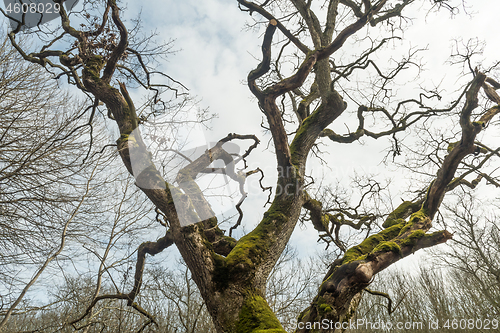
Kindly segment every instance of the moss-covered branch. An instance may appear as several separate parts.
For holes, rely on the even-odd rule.
[[[362,289],[368,286],[373,276],[397,261],[423,248],[430,247],[448,240],[453,236],[447,230],[426,234],[431,226],[431,219],[423,208],[411,214],[408,221],[403,220],[419,203],[404,202],[389,215],[388,219],[392,225],[388,226],[383,230],[367,238],[359,244],[348,249],[343,258],[334,262],[326,276],[312,305],[304,311],[300,320],[304,322],[316,322],[326,318],[337,321],[345,319],[350,302]]]
[[[226,258],[220,258],[219,269],[225,274],[216,273],[216,283],[220,286],[227,286],[229,282],[238,280],[241,282],[245,280],[251,284],[255,277],[256,269],[259,266],[267,259],[273,243],[277,242],[276,236],[287,221],[289,217],[284,213],[287,209],[283,207],[275,200],[257,227],[238,241],[235,246]]]
[[[404,222],[403,220],[409,217],[413,213],[417,212],[422,207],[423,200],[416,201],[418,202],[405,201],[398,206],[394,211],[390,213],[383,224],[384,229],[394,225],[399,223]]]

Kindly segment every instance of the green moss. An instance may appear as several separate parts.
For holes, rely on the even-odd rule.
[[[410,213],[415,211],[419,209],[420,208],[420,204],[411,202],[412,201],[405,201],[397,207],[394,211],[389,214],[387,218],[383,224],[383,227],[386,228],[396,224],[402,223],[401,218],[402,218],[410,212]]]
[[[321,218],[321,223],[325,230],[328,230],[328,227],[330,219],[328,215],[327,214],[323,214]]]
[[[392,241],[388,241],[386,242],[382,242],[380,243],[374,248],[373,253],[388,252],[392,252],[396,253],[401,254],[401,250],[400,246],[396,243]]]
[[[347,250],[344,256],[343,264],[353,261],[357,259],[361,256],[365,254],[370,252],[380,241],[383,241],[383,238],[378,235],[372,235],[363,241],[362,243]]]
[[[236,247],[237,242],[234,238],[227,236],[222,235],[223,240],[232,248],[234,248],[235,245]],[[217,233],[221,233],[223,232],[218,229],[216,230],[221,231]]]
[[[347,250],[344,256],[342,263],[343,264],[356,260],[361,260],[366,259],[366,255],[372,252],[373,250],[379,243],[388,241],[392,239],[397,236],[405,224],[401,223],[400,224],[394,225],[383,230],[377,234],[371,236],[364,240],[362,243]]]
[[[298,317],[298,321],[300,321],[307,316],[308,316],[310,312],[310,308],[305,309],[307,310],[302,311]]]
[[[100,80],[100,72],[103,68],[105,64],[105,61],[103,57],[99,55],[94,55],[86,61],[84,70],[84,74],[88,75],[94,82],[98,83]]]
[[[254,262],[258,262],[264,255],[264,253],[268,251],[268,243],[265,235],[267,228],[262,226],[259,226],[249,234],[241,238],[226,259],[229,265],[234,267],[238,266],[245,270],[251,270],[254,266]]]
[[[264,215],[263,219],[255,229],[248,234],[242,237],[237,243],[226,259],[228,265],[234,267],[237,265],[244,269],[250,269],[254,267],[255,263],[259,262],[268,251],[275,229],[286,222],[287,217],[278,206],[281,205],[275,201]]]
[[[401,247],[408,246],[414,246],[418,240],[425,236],[425,232],[422,230],[417,230],[412,233],[406,238],[401,242]]]
[[[449,143],[449,144],[447,148],[447,152],[449,153],[453,150],[455,146],[458,146],[456,145],[460,143],[458,142],[453,142]]]
[[[419,223],[426,219],[428,216],[426,211],[423,208],[418,211],[412,214],[410,218],[408,223],[402,228],[399,234],[400,235],[402,235],[411,229],[411,228],[415,223]]]
[[[269,247],[275,239],[273,237],[275,229],[278,228],[287,221],[287,216],[277,207],[285,205],[284,203],[278,204],[275,201],[264,215],[263,219],[255,229],[248,234],[244,236],[237,242],[229,237],[225,237],[232,247],[231,251],[226,258],[215,254],[212,250],[212,257],[214,258],[215,268],[213,280],[219,290],[225,289],[229,285],[229,281],[238,279],[242,282],[251,280],[254,274],[253,270],[256,264],[262,261],[269,251]]]
[[[385,228],[391,227],[391,226],[403,223],[405,223],[404,219],[400,218],[397,219],[391,218],[388,217],[385,222],[384,222],[382,226]]]
[[[361,261],[366,260],[366,259],[368,256],[368,254],[365,254],[355,259]]]
[[[303,120],[290,146],[291,157],[291,161],[293,165],[297,165],[299,161],[304,157],[297,155],[303,145],[303,144],[306,139],[307,133],[307,129],[311,126],[317,125],[317,119],[319,109],[323,107],[323,104],[314,112],[309,116]]]
[[[328,128],[326,128],[322,131],[321,135],[324,136],[332,136],[336,134],[334,131]]]
[[[244,302],[239,314],[239,319],[236,325],[236,333],[258,333],[256,332],[265,333],[287,333],[285,331],[265,300],[262,296],[255,294],[251,294],[245,298]]]
[[[297,155],[303,146],[305,141],[307,141],[308,129],[311,127],[315,127],[322,126],[321,122],[320,117],[323,112],[322,110],[326,107],[323,102],[313,113],[304,119],[299,127],[295,136],[290,145],[291,159],[292,164],[295,165],[304,157]]]
[[[264,219],[278,221],[286,222],[285,221],[287,218],[287,216],[278,210],[272,209],[271,209],[264,213]]]
[[[410,218],[410,222],[413,223],[415,223],[425,219],[428,217],[428,214],[423,208],[418,211],[412,214]]]
[[[425,232],[422,230],[417,230],[413,232],[407,239],[418,239],[423,237],[424,235],[425,237]]]
[[[118,144],[123,143],[124,143],[130,140],[130,143],[135,144],[136,144],[136,140],[134,136],[130,136],[130,133],[122,133],[117,141]]]
[[[331,305],[327,304],[323,304],[319,305],[319,314],[322,315],[325,313],[333,311],[332,310],[332,309]]]
[[[318,308],[318,312],[320,316],[328,312],[331,312],[333,309],[331,305],[327,303],[325,299],[321,296],[320,295],[317,299]]]
[[[408,222],[401,230],[399,235],[401,235],[408,231],[412,227],[413,223]]]

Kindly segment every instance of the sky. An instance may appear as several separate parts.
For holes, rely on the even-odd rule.
[[[216,141],[229,133],[257,134],[261,140],[260,148],[249,157],[250,169],[257,166],[269,170],[266,174],[267,185],[274,185],[273,170],[274,156],[266,149],[268,137],[259,126],[263,117],[245,83],[248,72],[256,66],[261,57],[260,46],[263,31],[247,30],[244,24],[251,21],[247,13],[241,12],[234,1],[209,0],[203,1],[186,0],[182,1],[149,1],[147,6],[141,6],[140,2],[128,2],[128,13],[137,13],[140,9],[144,20],[144,30],[156,30],[164,40],[174,39],[174,49],[179,50],[162,65],[164,71],[188,87],[192,95],[200,98],[200,107],[206,107],[220,116],[211,123],[212,130],[203,132],[207,141]],[[463,83],[459,78],[458,68],[451,67],[446,63],[452,51],[453,39],[468,40],[473,37],[485,42],[484,56],[491,64],[500,48],[494,28],[498,19],[493,15],[500,7],[496,2],[477,1],[451,19],[447,12],[427,13],[427,7],[413,6],[407,16],[411,19],[402,35],[406,41],[382,53],[379,57],[395,56],[411,47],[428,48],[423,57],[426,71],[421,74],[422,80],[432,85],[442,82],[446,94],[455,92]],[[396,168],[381,163],[390,142],[385,139],[361,139],[362,143],[347,145],[325,143],[327,166],[323,166],[314,161],[309,161],[309,170],[318,178],[325,177],[326,182],[344,181],[356,173],[388,174]],[[303,255],[312,255],[325,246],[316,243],[318,233],[311,228],[297,228],[291,240]],[[263,211],[262,205],[266,197],[253,188],[243,207],[247,232],[258,221]],[[403,191],[409,179],[403,170],[398,170],[393,183],[394,205],[398,204],[399,198],[398,191]]]

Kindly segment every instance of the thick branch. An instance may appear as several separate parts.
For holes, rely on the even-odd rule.
[[[276,29],[276,21],[274,19],[270,21],[265,33],[262,45],[262,49],[263,59],[259,64],[256,69],[252,70],[249,74],[247,78],[248,84],[250,89],[255,96],[260,99],[262,96],[262,92],[258,87],[255,81],[262,76],[268,72],[270,68],[271,56],[271,45],[273,36]]]
[[[267,117],[274,141],[276,154],[279,166],[285,168],[291,167],[291,155],[288,143],[288,138],[283,123],[281,113],[275,102],[277,97],[301,86],[307,77],[316,61],[315,53],[309,54],[294,75],[275,84],[262,91],[256,85],[255,80],[269,71],[269,67],[271,54],[270,47],[275,29],[275,22],[270,21],[264,39],[262,50],[263,50],[263,59],[257,68],[248,75],[248,83],[251,90],[259,100],[260,107]]]
[[[294,5],[298,10],[300,14],[305,21],[312,38],[314,45],[316,49],[320,48],[322,46],[321,39],[321,27],[319,21],[315,15],[313,11],[310,10],[309,4],[306,4],[304,0],[291,0]]]
[[[302,122],[290,146],[290,149],[292,153],[292,163],[303,167],[305,163],[308,154],[310,150],[323,130],[345,110],[347,105],[336,91],[332,91],[327,97],[326,101],[321,104],[313,113]]]
[[[122,57],[126,50],[128,45],[128,32],[120,18],[119,13],[119,9],[116,3],[116,0],[109,0],[108,4],[112,9],[112,19],[114,23],[117,27],[120,33],[120,40],[117,46],[113,50],[108,60],[104,69],[102,79],[105,83],[109,83],[116,67],[118,60]]]
[[[460,116],[460,125],[462,128],[462,137],[460,143],[455,146],[445,158],[437,174],[436,178],[430,186],[426,200],[423,206],[431,220],[438,210],[445,193],[447,187],[452,180],[459,165],[463,158],[469,154],[473,153],[475,149],[474,142],[476,136],[481,130],[486,123],[480,122],[471,122],[470,118],[473,110],[478,106],[478,96],[479,90],[483,84],[486,77],[483,73],[478,73],[473,80],[466,94],[466,100]],[[491,113],[487,112],[488,115],[486,119],[491,119]]]

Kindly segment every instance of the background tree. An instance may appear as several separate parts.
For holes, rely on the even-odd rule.
[[[12,297],[20,302],[29,285],[22,292],[16,288],[26,279],[31,279],[22,272],[31,271],[30,267],[37,267],[40,273],[46,268],[47,264],[57,256],[64,245],[69,223],[78,212],[88,194],[87,182],[83,176],[79,182],[68,181],[89,171],[89,165],[81,163],[85,156],[84,148],[88,145],[79,138],[88,134],[88,127],[80,120],[86,111],[70,99],[69,95],[58,92],[56,82],[49,80],[43,69],[23,61],[19,54],[5,38],[0,50],[1,77],[0,84],[1,97],[0,116],[1,120],[0,133],[0,257],[2,289],[2,308],[9,304]],[[10,314],[9,312],[0,325],[4,325]],[[39,275],[35,275],[30,281],[35,282]],[[90,175],[89,181],[94,177]]]
[[[24,61],[6,38],[0,50],[0,124],[0,281],[0,330],[15,332],[43,327],[47,330],[60,328],[60,322],[66,322],[79,309],[76,305],[71,311],[57,311],[71,298],[66,295],[47,300],[48,295],[40,296],[40,287],[53,293],[57,277],[65,277],[74,286],[74,275],[86,276],[85,282],[93,281],[93,294],[100,294],[101,284],[109,289],[112,279],[128,270],[127,259],[123,258],[134,244],[134,236],[144,231],[151,233],[154,225],[162,226],[150,215],[152,206],[136,195],[138,191],[127,177],[109,175],[107,169],[116,168],[117,154],[95,154],[106,148],[107,134],[103,125],[88,120],[88,108],[59,89],[57,82],[41,67]],[[86,297],[75,286],[73,297],[81,302]]]
[[[477,135],[488,127],[499,110],[500,99],[494,90],[500,87],[491,74],[491,69],[475,70],[470,66],[470,81],[449,105],[439,106],[440,95],[436,90],[422,91],[418,98],[399,98],[391,95],[391,88],[408,66],[415,65],[416,49],[390,67],[375,62],[375,54],[389,41],[400,38],[402,13],[415,1],[329,1],[323,4],[310,1],[267,1],[261,4],[238,0],[240,8],[267,21],[262,43],[262,61],[248,74],[248,85],[266,119],[265,126],[272,136],[278,174],[274,197],[257,227],[239,239],[231,237],[231,231],[244,222],[242,211],[227,237],[221,229],[211,207],[195,179],[217,160],[225,162],[224,173],[240,185],[242,200],[247,196],[242,187],[246,178],[261,169],[235,171],[235,161],[226,147],[229,141],[250,140],[249,148],[239,157],[245,160],[260,141],[254,134],[230,134],[196,158],[186,158],[174,181],[165,181],[155,163],[141,132],[148,126],[142,126],[157,110],[139,114],[121,78],[152,91],[151,107],[159,103],[159,93],[162,88],[174,90],[175,82],[171,80],[171,85],[155,85],[150,81],[157,72],[151,70],[145,54],[150,56],[124,24],[116,0],[104,2],[86,2],[84,10],[70,15],[61,6],[59,31],[38,52],[27,52],[15,42],[24,22],[19,21],[16,28],[7,35],[25,60],[48,67],[59,77],[65,77],[93,99],[92,115],[102,101],[119,128],[118,151],[128,172],[134,175],[136,183],[164,217],[168,227],[164,236],[153,242],[146,242],[139,246],[133,287],[129,291],[95,296],[84,313],[69,323],[75,327],[92,315],[93,308],[100,302],[112,299],[121,300],[147,318],[143,328],[156,319],[136,301],[142,285],[146,254],[155,255],[175,243],[192,275],[218,332],[280,332],[284,331],[265,299],[266,282],[286,246],[303,210],[308,212],[310,220],[325,241],[337,245],[338,252],[309,306],[299,316],[298,332],[335,331],[314,324],[326,319],[333,323],[348,320],[356,309],[362,290],[370,284],[374,276],[392,264],[422,248],[430,247],[450,239],[452,235],[447,229],[429,233],[447,191],[472,183],[466,177],[479,171],[486,161],[494,157],[496,150],[477,142]],[[338,200],[329,205],[314,198],[306,182],[306,163],[311,155],[319,153],[316,144],[323,138],[338,143],[351,143],[363,137],[379,138],[385,136],[392,137],[394,157],[401,153],[399,134],[420,123],[427,123],[438,116],[453,122],[457,128],[445,154],[442,145],[436,148],[435,173],[425,186],[414,189],[418,195],[392,211],[372,212],[366,210],[364,199],[378,192],[379,184],[359,181],[363,194],[358,205]],[[363,227],[370,229],[372,234],[356,246],[345,246],[341,231],[351,228],[357,230]],[[357,124],[357,131],[339,134],[332,129],[341,116],[351,117]],[[339,56],[344,44],[355,36],[362,53]],[[435,6],[454,10],[453,3],[448,1],[432,1]],[[463,170],[475,158],[481,159],[479,165]],[[372,31],[383,37],[364,38]],[[387,217],[381,227],[376,226],[382,215]],[[359,70],[366,74],[362,79],[355,77]],[[470,55],[465,54],[465,62],[470,64]],[[495,183],[492,173],[484,173]],[[83,28],[77,29],[80,20]]]

